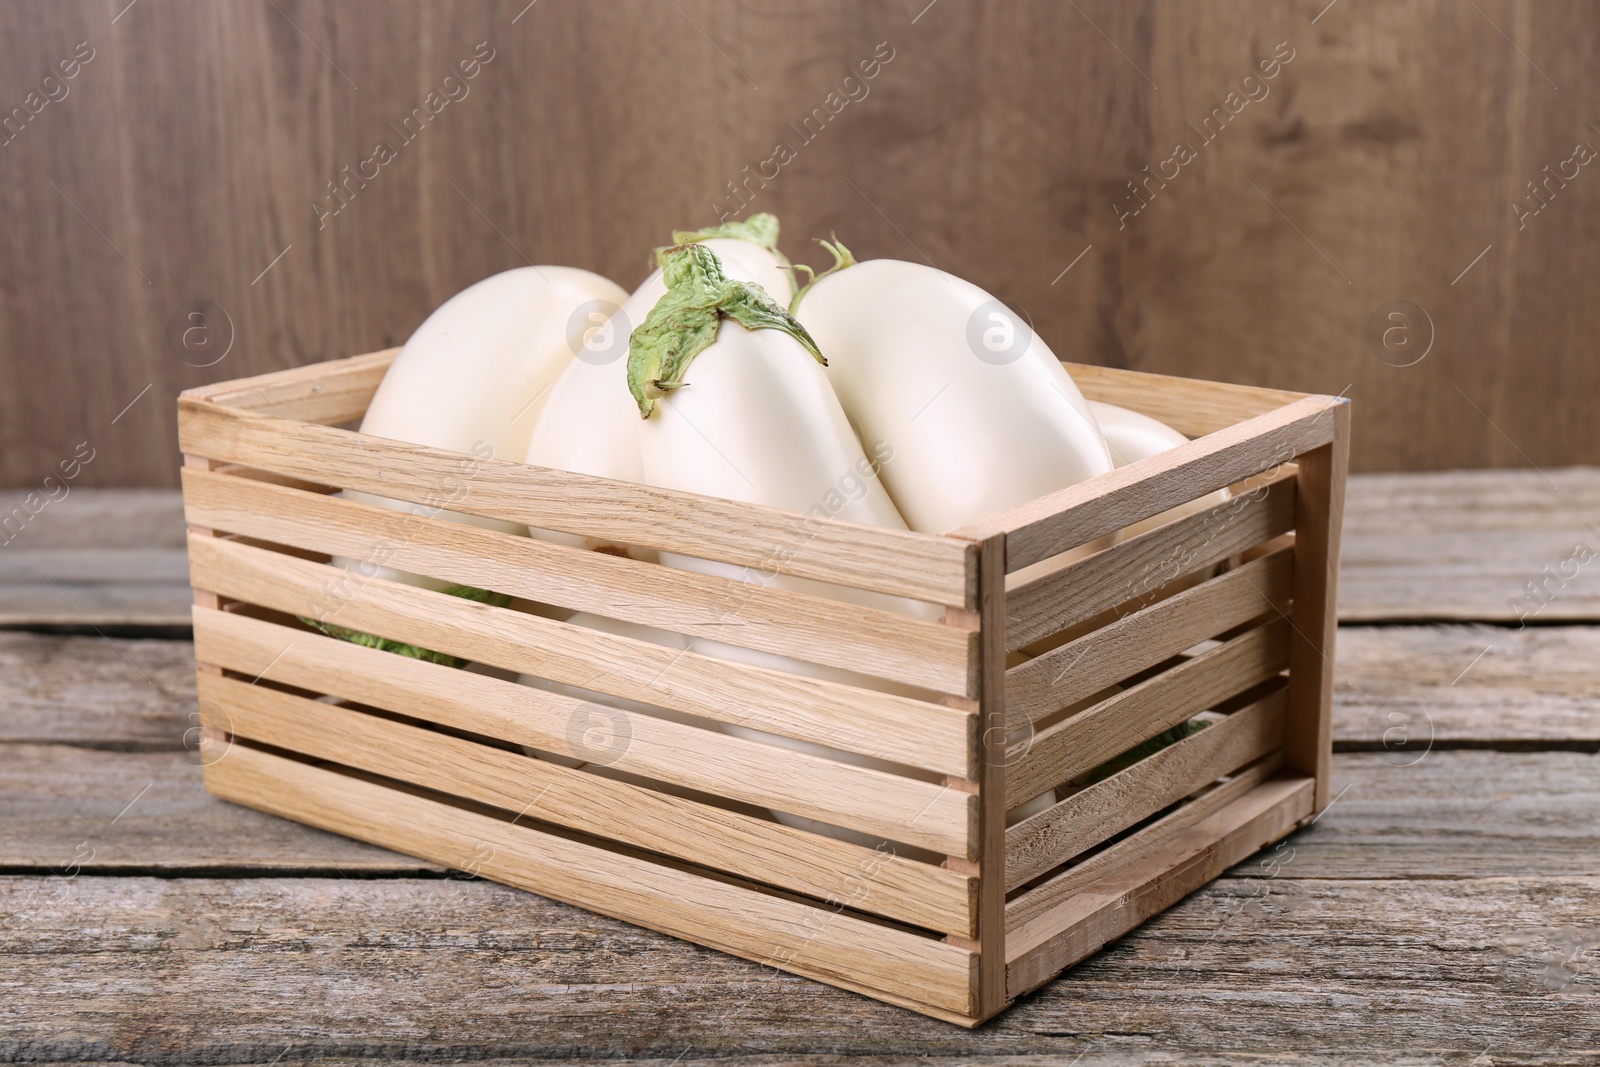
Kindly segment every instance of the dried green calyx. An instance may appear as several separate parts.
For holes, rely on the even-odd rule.
[[[763,212],[755,214],[744,220],[734,220],[715,226],[693,231],[674,231],[672,235],[674,245],[655,249],[655,258],[658,266],[664,266],[664,256],[673,247],[721,238],[744,240],[756,244],[774,254],[782,265],[788,266],[788,261],[779,250],[778,245],[780,224],[778,218],[770,213]]]
[[[684,243],[665,250],[662,255],[663,278],[668,290],[632,334],[627,372],[629,388],[644,419],[651,416],[657,400],[684,384],[684,374],[690,362],[716,340],[723,319],[730,319],[749,330],[776,329],[798,340],[823,366],[827,364],[807,330],[759,286],[726,277],[716,253],[696,243]]]

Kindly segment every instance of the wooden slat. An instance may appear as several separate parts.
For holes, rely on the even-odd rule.
[[[317,617],[333,602],[338,624],[606,694],[959,777],[968,777],[974,765],[975,715],[960,709],[680,650],[506,609],[487,609],[465,600],[378,579],[350,582],[349,572],[230,542],[207,545],[193,560],[196,582],[225,584],[244,600],[301,617]]]
[[[1191,438],[1207,435],[1305,398],[1309,394],[1091,365],[1066,363],[1070,375],[1087,398],[1141,412],[1159,420]]]
[[[1026,891],[1015,895],[1007,903],[1007,929],[1013,931],[1072,897],[1111,871],[1125,867],[1146,853],[1158,849],[1199,823],[1245,795],[1275,775],[1282,763],[1281,750],[1245,768],[1224,781],[1193,797],[1180,807],[1123,839],[1090,855]]]
[[[1289,461],[1301,453],[1328,443],[1334,432],[1333,410],[1344,402],[1335,398],[1312,396],[1030,502],[956,531],[960,535],[980,540],[1001,531],[1008,535],[1008,568],[1013,572]]]
[[[402,349],[396,348],[185,390],[180,396],[283,419],[333,425],[361,420],[387,369]]]
[[[1065,967],[1079,961],[1197,889],[1267,843],[1282,837],[1310,813],[1314,783],[1306,778],[1281,778],[1265,783],[1161,847],[1143,854],[1136,862],[1105,875],[1065,903],[1011,932],[1008,956],[1008,993],[1016,997],[1040,985]]]
[[[957,539],[819,519],[780,510],[524,465],[499,458],[483,459],[307,423],[290,422],[180,398],[180,444],[186,453],[282,472],[317,482],[499,519],[736,564],[952,606],[972,607],[975,594],[975,548]]]
[[[847,764],[650,716],[613,709],[615,745],[599,756],[584,744],[583,731],[592,725],[596,705],[573,697],[417,660],[234,615],[196,609],[197,656],[205,663],[391,710],[439,724],[583,760],[602,758],[613,768],[735,800],[805,816],[946,854],[967,855],[972,847],[975,797],[937,784]],[[544,655],[537,639],[509,621],[490,617],[487,626],[500,629],[508,669],[533,670]],[[461,627],[463,621],[446,620],[444,625]],[[663,684],[673,685],[670,671]]]
[[[185,471],[186,509],[191,522],[272,542],[356,560],[377,560],[395,569],[500,592],[534,601],[774,653],[926,688],[965,682],[966,664],[976,652],[976,632],[856,604],[574,548],[526,537],[223,475]]]
[[[828,981],[842,980],[951,1012],[970,1013],[973,953],[943,942],[629,856],[241,746],[206,771],[207,786],[218,795],[253,808],[267,805],[297,820],[439,862],[785,970]]]
[[[1282,745],[1286,698],[1282,689],[1070,797],[1006,830],[1006,889],[1014,889],[1261,757]]]
[[[1176,579],[1203,570],[1243,550],[1284,533],[1295,526],[1296,479],[1286,475],[1243,495],[1160,526],[1008,591],[1007,651],[1022,648],[1100,613],[1155,593]]]
[[[1035,722],[1202,642],[1272,610],[1288,611],[1293,575],[1293,547],[1250,562],[1164,600],[1158,601],[1010,669],[1007,673],[1007,709],[1015,719],[1025,716]]]
[[[961,874],[735,812],[383,718],[224,677],[201,675],[198,682],[202,722],[232,735],[508,810],[529,820],[552,823],[930,929],[969,936],[974,933],[973,880]]]
[[[1343,506],[1349,454],[1350,412],[1348,401],[1334,409],[1334,434],[1330,443],[1305,454],[1299,462],[1293,620],[1290,642],[1290,675],[1289,712],[1285,740],[1285,767],[1316,778],[1314,811],[1323,810],[1331,796],[1329,771],[1337,614],[1337,594]]]
[[[1288,665],[1289,621],[1279,618],[1247,632],[1043,730],[1022,745],[1026,752],[1008,768],[1007,805],[1018,804],[1082,773],[1235,694],[1268,680]]]
[[[1005,876],[1008,847],[1006,832],[1006,771],[1007,741],[1005,621],[1007,596],[1004,536],[994,536],[980,547],[981,684],[980,701],[979,855],[978,914],[979,969],[976,996],[981,1017],[993,1016],[1010,1003],[1006,993],[1006,963]]]

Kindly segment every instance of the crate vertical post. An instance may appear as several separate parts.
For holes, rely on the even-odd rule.
[[[205,724],[199,708],[197,707],[199,738],[198,744],[202,761],[212,752],[225,752],[229,740],[226,732],[215,726]],[[216,611],[225,609],[226,601],[213,592],[196,588],[193,591],[193,606]],[[211,472],[217,466],[212,461],[198,456],[184,455],[184,467]],[[208,528],[190,523],[187,528],[191,536],[215,537],[215,531]],[[221,676],[221,668],[201,662],[197,664],[197,673]]]
[[[979,978],[977,1016],[987,1020],[1007,1006],[1005,934],[1006,858],[1006,816],[1005,769],[1009,733],[1005,705],[1006,633],[1006,536],[998,533],[979,544],[979,608],[981,621],[979,659],[979,702],[980,794],[978,926],[979,932]]]
[[[1331,720],[1337,623],[1337,584],[1345,484],[1347,479],[1350,425],[1350,404],[1341,398],[1326,410],[1333,423],[1332,440],[1297,457],[1296,525],[1288,717],[1285,726],[1285,766],[1316,779],[1312,814],[1320,813],[1330,802]]]

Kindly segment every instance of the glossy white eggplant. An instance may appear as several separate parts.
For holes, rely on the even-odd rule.
[[[1023,318],[977,286],[929,266],[893,260],[852,263],[842,248],[842,266],[820,277],[796,298],[795,314],[829,359],[828,376],[851,422],[864,440],[884,443],[896,457],[882,478],[905,521],[916,531],[946,532],[1113,469],[1111,458],[1080,391],[1055,356]]]
[[[530,266],[497,274],[461,291],[430,314],[393,361],[369,404],[360,433],[462,453],[460,465],[422,501],[412,502],[347,491],[341,495],[363,503],[515,533],[525,532],[524,527],[450,509],[487,458],[522,460],[545,394],[575,353],[568,337],[569,324],[590,306],[613,306],[626,295],[618,286],[595,273],[563,266]],[[364,577],[386,579],[502,604],[509,598],[394,569],[381,554],[362,559],[336,557],[333,562]],[[338,627],[336,606],[321,618],[305,620],[336,636],[410,655],[460,665],[456,659]]]
[[[640,443],[640,417],[627,385],[628,348],[633,329],[642,323],[668,290],[659,267],[608,317],[591,322],[576,346],[576,357],[556,379],[530,438],[524,459],[531,465],[565,470],[609,479],[642,483],[646,481]],[[776,247],[778,220],[767,214],[753,218],[739,236],[715,236],[730,228],[674,235],[712,250],[721,260],[729,277],[761,286],[779,300],[786,300],[792,286],[786,262]],[[654,558],[649,551],[594,538],[583,538],[548,530],[530,530],[536,536],[571,545],[607,551],[621,551],[639,558]]]
[[[903,529],[905,525],[878,476],[894,454],[873,442],[863,449],[830,386],[814,345],[789,315],[759,292],[724,274],[714,252],[698,244],[669,251],[666,278],[673,291],[634,332],[628,384],[637,405],[646,482],[653,485],[800,512],[809,516]],[[663,559],[675,566],[835,596],[841,591],[818,583],[676,556]],[[930,611],[927,606],[885,597],[868,601],[888,610]]]

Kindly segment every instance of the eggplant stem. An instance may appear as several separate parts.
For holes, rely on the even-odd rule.
[[[796,314],[802,298],[821,280],[839,271],[855,265],[857,262],[846,246],[838,240],[836,233],[830,233],[831,241],[819,238],[814,239],[833,256],[834,264],[830,267],[819,273],[808,266],[796,265],[796,269],[804,268],[811,277],[805,286],[799,287],[788,305],[788,311],[790,315]]]

